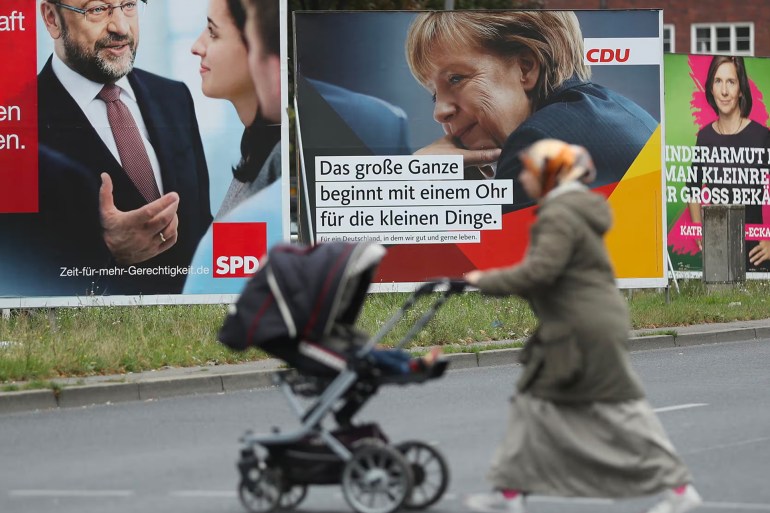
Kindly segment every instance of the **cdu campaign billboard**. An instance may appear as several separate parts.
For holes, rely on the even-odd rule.
[[[301,173],[300,216],[301,236],[311,242],[372,240],[388,246],[388,252],[374,281],[381,290],[407,290],[415,283],[437,276],[459,276],[470,270],[506,266],[523,259],[537,207],[519,184],[520,151],[539,139],[554,138],[587,147],[597,167],[597,179],[590,187],[607,198],[615,221],[605,240],[621,287],[658,287],[666,285],[664,179],[662,168],[663,67],[661,10],[544,11],[294,12],[295,90],[297,141]]]
[[[231,302],[258,267],[272,245],[289,239],[288,107],[286,61],[287,2],[276,2],[274,33],[253,33],[253,45],[259,42],[262,59],[249,65],[247,34],[242,31],[243,13],[230,13],[227,2],[171,0],[111,3],[5,0],[0,3],[0,57],[5,64],[0,83],[0,307],[12,307]]]

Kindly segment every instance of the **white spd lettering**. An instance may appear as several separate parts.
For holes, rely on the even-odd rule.
[[[241,271],[246,274],[254,274],[259,268],[259,262],[257,258],[253,256],[219,256],[216,261],[217,266],[216,273],[220,275],[224,275],[235,274]]]

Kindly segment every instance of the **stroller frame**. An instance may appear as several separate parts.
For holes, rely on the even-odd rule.
[[[247,431],[241,438],[241,458],[238,465],[241,476],[239,495],[245,507],[253,513],[267,513],[276,509],[292,509],[304,499],[308,485],[327,484],[341,484],[344,498],[357,513],[391,513],[403,506],[409,509],[423,509],[437,502],[446,490],[448,483],[448,466],[438,450],[424,442],[410,441],[393,447],[376,424],[354,425],[352,418],[376,392],[380,385],[418,383],[444,375],[448,362],[440,359],[426,372],[393,375],[380,373],[367,358],[376,345],[399,323],[420,297],[436,292],[441,292],[428,308],[416,321],[394,348],[401,349],[430,321],[449,297],[465,290],[466,282],[441,279],[420,285],[398,310],[367,343],[347,359],[316,346],[300,346],[305,355],[339,372],[321,391],[318,386],[317,378],[280,372],[273,375],[274,383],[280,387],[293,411],[300,419],[301,425],[291,432],[282,433],[275,427],[273,434],[255,434]],[[338,427],[334,430],[324,427],[323,423],[332,412]],[[300,395],[318,397],[306,408],[299,400]],[[430,474],[438,474],[439,484],[428,490]],[[316,465],[317,471],[306,471]]]

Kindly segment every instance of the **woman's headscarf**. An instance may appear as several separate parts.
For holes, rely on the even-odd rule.
[[[522,172],[530,172],[539,179],[542,189],[541,196],[544,196],[560,183],[568,181],[579,181],[585,184],[591,183],[595,179],[596,171],[592,158],[584,147],[567,143],[556,139],[543,139],[526,148],[518,154],[523,164]]]

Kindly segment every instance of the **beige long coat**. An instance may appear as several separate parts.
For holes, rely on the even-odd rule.
[[[488,476],[495,488],[566,497],[630,497],[655,493],[691,482],[691,475],[679,457],[643,393],[639,382],[629,363],[625,345],[629,331],[629,316],[625,302],[616,287],[612,268],[602,239],[611,224],[610,210],[602,197],[575,183],[557,187],[543,201],[532,229],[529,251],[521,265],[485,274],[479,284],[480,290],[490,294],[516,294],[528,299],[541,324],[522,352],[526,365],[518,386],[520,393],[512,398],[508,427],[503,441],[497,448]]]
[[[629,314],[625,300],[619,292],[603,238],[611,224],[611,213],[603,197],[576,183],[570,183],[553,190],[542,202],[531,230],[529,248],[523,261],[518,265],[485,273],[477,285],[483,293],[494,295],[518,295],[528,300],[539,321],[539,327],[522,352],[522,361],[526,366],[518,385],[519,391],[527,391],[536,397],[557,402],[621,401],[642,398],[644,394],[637,378],[629,364],[626,347],[630,326]]]

